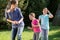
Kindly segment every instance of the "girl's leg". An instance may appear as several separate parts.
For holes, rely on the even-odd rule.
[[[36,40],[39,40],[41,38],[39,37],[40,35],[39,36],[40,33],[41,32],[37,32],[36,35]]]
[[[44,40],[44,29],[42,29],[41,36],[41,40]]]
[[[48,32],[50,31],[46,30],[45,29],[44,36],[45,40],[48,40]]]
[[[36,34],[34,32],[33,39],[34,40],[36,40]]]
[[[39,40],[41,40],[41,31],[39,35]]]

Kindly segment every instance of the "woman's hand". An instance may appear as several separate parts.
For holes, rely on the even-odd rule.
[[[12,21],[13,24],[19,24],[19,22],[17,21]]]
[[[11,12],[10,11],[10,10],[11,9],[7,10],[7,13]]]

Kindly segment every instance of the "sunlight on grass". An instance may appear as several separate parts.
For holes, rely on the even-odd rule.
[[[51,30],[53,31],[49,31],[49,35],[53,35],[58,32],[60,32],[60,30]]]
[[[57,29],[60,28],[59,26],[58,28],[51,28],[51,30],[49,32],[49,40],[60,40],[60,29]],[[11,31],[5,30],[7,31],[0,31],[0,40],[11,40]],[[33,32],[27,29],[25,30],[24,31],[22,35],[22,40],[31,40],[33,37]],[[16,39],[17,40],[17,36]]]
[[[60,38],[55,38],[52,40],[60,40]]]
[[[10,39],[10,35],[11,37],[10,31],[2,31],[4,32],[0,32],[0,40],[6,40]]]
[[[11,31],[2,31],[4,32],[0,32],[0,40],[11,40]],[[24,40],[28,39],[26,40],[31,40],[33,37],[33,32],[31,31],[32,32],[24,31],[22,35],[22,39]],[[17,37],[16,38],[17,40]]]
[[[23,32],[23,36],[22,34],[23,40],[31,40],[33,37],[33,32]]]

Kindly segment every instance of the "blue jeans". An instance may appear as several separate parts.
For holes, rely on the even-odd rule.
[[[41,40],[48,40],[48,34],[49,30],[43,29],[42,28],[41,36]]]
[[[18,25],[18,26],[15,27],[17,28],[12,28],[12,40],[15,40],[16,34],[17,36],[17,40],[22,40],[21,36],[24,28],[24,25],[20,26],[22,25]]]

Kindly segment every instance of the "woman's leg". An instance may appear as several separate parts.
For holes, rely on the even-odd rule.
[[[36,34],[34,32],[33,39],[34,40],[36,40]]]
[[[22,34],[24,27],[24,25],[18,27],[17,38],[18,40],[22,40]]]
[[[17,28],[12,28],[12,40],[16,40],[15,39],[17,32]]]

